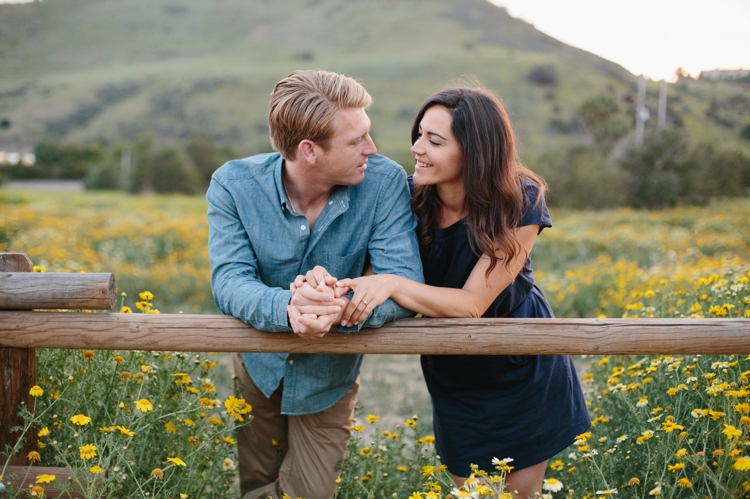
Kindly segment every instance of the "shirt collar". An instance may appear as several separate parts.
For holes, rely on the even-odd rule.
[[[284,161],[283,157],[280,154],[279,156],[273,165],[273,176],[277,193],[279,205],[283,211],[285,208],[291,212],[291,207],[288,200],[287,200],[283,185],[282,172]]]
[[[283,212],[286,208],[291,214],[292,208],[287,198],[284,190],[282,174],[284,162],[284,158],[280,155],[273,165],[274,170],[273,175],[277,193],[279,205]],[[335,186],[329,199],[329,204],[341,203],[344,211],[348,209],[349,201],[349,186],[339,185]]]

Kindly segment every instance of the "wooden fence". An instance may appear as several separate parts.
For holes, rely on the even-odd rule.
[[[90,309],[111,310],[115,302],[115,283],[113,274],[79,274],[31,273],[32,265],[26,254],[0,253],[0,367],[3,376],[0,391],[0,449],[16,441],[8,429],[21,423],[15,412],[21,402],[31,403],[29,389],[36,384],[34,348],[205,351],[210,338],[211,351],[315,353],[537,355],[570,354],[723,354],[750,353],[750,320],[741,319],[406,319],[387,324],[379,329],[366,329],[354,334],[339,333],[336,328],[319,340],[307,340],[290,333],[268,333],[256,330],[232,317],[201,315],[168,315],[81,313],[29,311],[33,309]],[[10,461],[5,475],[27,476],[24,487],[33,482],[39,473],[53,473],[63,480],[71,470],[33,466],[29,474],[23,456],[37,447],[35,433],[27,441],[26,448]],[[59,491],[47,487],[46,495],[53,498]]]

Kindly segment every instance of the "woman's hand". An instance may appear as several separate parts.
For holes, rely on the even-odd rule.
[[[333,288],[335,290],[335,285],[337,281],[337,278],[333,276],[322,266],[316,266],[304,275],[298,275],[292,283],[290,283],[290,289],[293,294],[307,282],[312,287],[317,289],[319,282],[324,282],[326,286]],[[337,294],[336,298],[342,296]]]
[[[397,284],[395,276],[384,274],[359,277],[355,279],[341,279],[334,285],[338,291],[337,295],[340,296],[354,290],[353,296],[344,310],[341,317],[341,326],[358,325],[366,319],[375,307],[389,299]]]

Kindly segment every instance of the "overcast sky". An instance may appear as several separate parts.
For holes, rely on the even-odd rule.
[[[702,70],[750,68],[750,0],[570,0],[562,1],[540,0],[490,0],[496,4],[506,6],[510,14],[534,24],[536,28],[564,42],[586,50],[618,63],[635,74],[643,74],[653,79],[671,79],[677,67],[682,67],[695,76]]]
[[[643,74],[655,80],[672,78],[675,70],[680,66],[696,77],[700,70],[750,68],[750,0],[489,0],[496,4],[506,6],[511,14],[533,24],[542,31],[562,41],[619,63],[634,74]],[[0,0],[0,3],[20,3],[32,0]]]

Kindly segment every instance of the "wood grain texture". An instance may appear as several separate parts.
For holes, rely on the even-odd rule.
[[[0,449],[5,449],[6,444],[14,446],[20,434],[10,432],[10,428],[22,425],[23,420],[16,415],[22,402],[31,407],[34,399],[30,396],[29,391],[36,382],[35,359],[35,350],[31,348],[0,348]],[[0,253],[0,273],[7,272],[25,273],[32,276],[33,264],[26,254],[18,253]],[[24,456],[37,447],[37,436],[35,430],[28,435],[24,446],[19,453],[9,460],[10,464],[24,464]]]
[[[744,319],[406,319],[387,324],[380,329],[365,329],[352,335],[333,331],[320,340],[306,340],[289,333],[268,333],[258,331],[232,317],[201,315],[98,314],[43,312],[0,312],[0,346],[22,348],[126,349],[189,351],[402,354],[502,354],[506,355],[589,354],[721,354],[750,353],[750,320]]]
[[[23,253],[14,253],[0,252],[0,271],[5,272],[33,272],[33,264],[27,255]]]
[[[69,498],[81,498],[85,497],[76,486],[73,482],[68,492],[63,493],[58,486],[62,483],[68,483],[72,473],[69,468],[30,466],[8,466],[3,481],[14,486],[27,489],[35,484],[37,475],[48,474],[55,475],[55,480],[50,484],[41,484],[44,488],[46,498],[56,498],[60,497]]]
[[[110,273],[88,273],[84,274],[64,273],[1,272],[0,272],[0,309],[6,310],[53,309],[70,309],[111,310],[114,306],[116,299],[116,288],[114,275]]]

